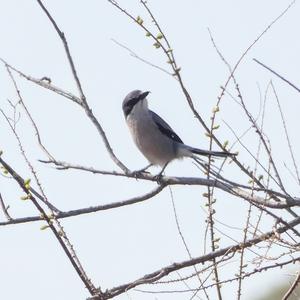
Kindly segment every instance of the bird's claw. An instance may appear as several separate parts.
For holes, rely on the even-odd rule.
[[[136,170],[138,171],[133,171],[129,173],[129,174],[137,179],[139,176],[147,174],[150,174],[150,172],[143,170]]]
[[[161,179],[163,179],[163,175],[160,173],[156,175],[152,178],[155,180],[155,182],[156,180],[159,185],[162,184],[163,180]]]

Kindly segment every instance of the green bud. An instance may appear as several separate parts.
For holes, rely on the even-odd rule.
[[[30,177],[28,180],[27,178],[24,182],[25,186],[27,184],[30,184],[31,180]]]
[[[227,139],[223,144],[223,148],[226,148],[228,146],[229,142]]]
[[[40,230],[45,230],[50,227],[49,226],[49,225],[44,225],[40,227]]]
[[[140,25],[142,25],[143,24],[143,20],[139,15],[136,19],[137,23]]]
[[[152,45],[157,49],[160,48],[160,44],[156,42]]]
[[[27,200],[31,199],[30,198],[30,194],[26,194],[28,195],[21,196],[20,199],[24,201]]]
[[[162,39],[163,37],[162,33],[160,33],[155,37],[158,39]]]

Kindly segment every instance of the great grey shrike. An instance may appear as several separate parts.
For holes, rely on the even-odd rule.
[[[134,141],[137,147],[150,163],[150,165],[158,165],[163,168],[161,174],[169,162],[175,159],[179,159],[185,157],[194,157],[194,154],[199,155],[206,156],[223,157],[234,156],[235,154],[229,152],[211,151],[199,149],[186,145],[168,124],[158,115],[148,108],[148,103],[146,98],[150,92],[149,91],[143,92],[139,90],[134,90],[126,96],[123,102],[122,107],[126,121]]]

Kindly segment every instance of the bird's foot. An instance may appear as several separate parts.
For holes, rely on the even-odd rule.
[[[135,170],[137,171],[133,171],[128,174],[132,176],[136,178],[137,178],[142,175],[149,174],[150,174],[150,172],[143,170]]]
[[[163,177],[162,173],[160,173],[154,176],[153,177],[154,180],[157,181],[157,182],[160,186],[163,182]]]
[[[129,174],[134,177],[136,178],[141,175],[146,174],[150,174],[150,172],[146,171],[148,168],[152,166],[152,164],[150,164],[145,167],[141,169],[134,171],[130,172]]]

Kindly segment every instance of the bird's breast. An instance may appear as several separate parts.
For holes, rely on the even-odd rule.
[[[137,146],[142,153],[148,160],[152,164],[164,166],[168,162],[175,158],[174,146],[171,140],[163,135],[161,133],[149,114],[130,114],[127,119],[127,123],[134,141]]]

